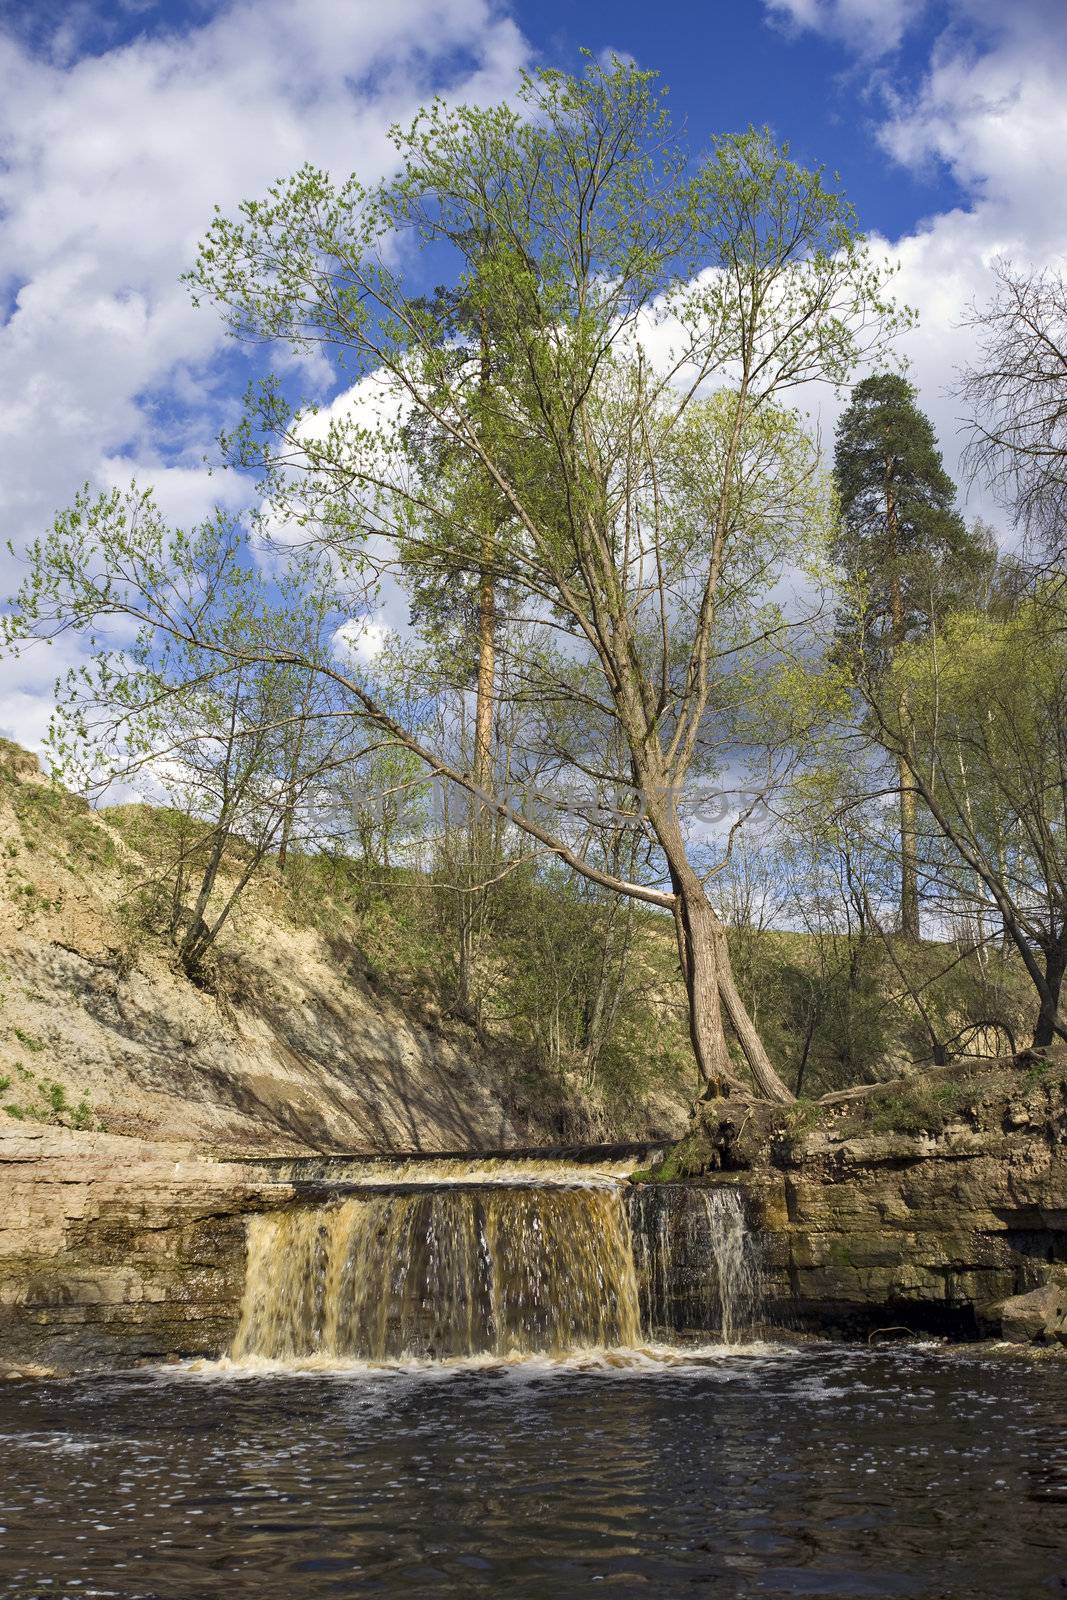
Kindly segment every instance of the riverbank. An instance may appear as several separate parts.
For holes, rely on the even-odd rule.
[[[908,1123],[898,1084],[891,1104],[871,1094],[786,1110],[738,1102],[709,1102],[698,1107],[687,1139],[666,1154],[636,1150],[603,1157],[601,1177],[625,1196],[639,1274],[656,1268],[657,1321],[679,1334],[708,1328],[708,1289],[723,1249],[709,1192],[736,1192],[762,1262],[761,1320],[772,1327],[866,1338],[879,1328],[973,1339],[1000,1334],[1000,1303],[1045,1284],[1067,1286],[1067,1072],[1061,1059],[1049,1058],[909,1083],[908,1129],[883,1127],[890,1113]],[[559,1155],[551,1161],[501,1162],[500,1156],[453,1161],[424,1156],[400,1168],[371,1157],[219,1161],[196,1149],[111,1135],[32,1126],[0,1132],[0,1362],[7,1370],[101,1370],[187,1357],[219,1357],[232,1346],[245,1290],[248,1220],[264,1212],[328,1207],[350,1190],[362,1167],[375,1192],[406,1192],[418,1185],[473,1192],[497,1176],[519,1186],[587,1184],[597,1164]],[[634,1183],[622,1176],[641,1162]]]
[[[713,1101],[698,1106],[689,1133],[661,1162],[641,1175],[667,1215],[663,1224],[676,1242],[673,1315],[677,1327],[693,1326],[692,1292],[708,1248],[699,1217],[698,1193],[707,1186],[737,1185],[762,1246],[765,1314],[773,1324],[862,1337],[885,1325],[970,1339],[999,1332],[1001,1302],[1046,1284],[1067,1285],[1067,1059],[1061,1051],[983,1066],[956,1066],[786,1109]]]

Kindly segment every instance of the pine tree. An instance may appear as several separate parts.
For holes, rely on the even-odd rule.
[[[968,530],[955,505],[956,487],[945,470],[931,423],[916,404],[916,390],[901,375],[876,374],[858,384],[836,431],[835,471],[842,517],[835,553],[849,581],[850,593],[862,597],[840,623],[862,655],[865,673],[878,676],[890,666],[900,645],[927,632],[940,606],[947,606],[982,575],[992,559],[988,538],[981,529]],[[907,751],[898,758],[900,809],[900,928],[906,938],[919,939],[917,796]]]

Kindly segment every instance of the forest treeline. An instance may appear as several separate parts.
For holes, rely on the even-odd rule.
[[[913,319],[841,192],[760,129],[718,138],[696,159],[671,128],[650,72],[588,61],[582,74],[534,73],[511,108],[430,107],[395,137],[398,175],[370,187],[306,168],[210,227],[186,282],[278,370],[251,383],[239,423],[219,438],[221,463],[256,479],[258,511],[175,529],[146,489],[80,494],[29,552],[29,574],[3,620],[8,649],[75,631],[84,649],[58,689],[49,750],[55,770],[87,792],[141,791],[169,810],[156,853],[150,913],[192,976],[209,983],[215,944],[248,886],[267,871],[355,902],[433,930],[423,961],[445,1009],[487,1032],[510,1026],[560,1074],[641,1076],[660,1045],[646,995],[663,948],[684,991],[690,1054],[708,1093],[747,1088],[778,1102],[964,1053],[990,1056],[1067,1037],[1067,612],[1062,511],[1067,475],[1067,289],[1055,273],[999,262],[988,302],[971,309],[972,363],[959,379],[971,474],[1011,516],[1010,542],[965,517],[931,426],[893,351]],[[833,384],[846,396],[832,464],[823,460],[801,404],[810,384]],[[330,404],[306,397],[329,373]]]

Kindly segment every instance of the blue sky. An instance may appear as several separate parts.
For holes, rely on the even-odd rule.
[[[769,124],[780,138],[789,140],[799,160],[839,171],[865,226],[898,236],[931,211],[947,209],[960,195],[945,164],[935,162],[919,175],[887,158],[876,142],[882,95],[880,76],[857,69],[853,52],[838,38],[791,26],[759,4],[667,0],[658,6],[631,0],[584,0],[579,6],[555,3],[519,5],[515,13],[527,35],[552,64],[568,65],[579,47],[615,48],[662,72],[674,113],[686,121],[695,144],[714,131],[726,131],[752,123]],[[893,76],[901,83],[920,81],[937,30],[935,12],[905,37],[893,61]]]
[[[247,374],[211,311],[194,311],[178,282],[217,203],[229,210],[305,160],[372,179],[390,167],[389,122],[406,119],[434,92],[483,102],[510,96],[523,66],[577,66],[577,47],[624,52],[660,72],[696,148],[713,132],[765,122],[804,160],[839,170],[863,224],[901,268],[897,289],[923,319],[904,351],[953,469],[960,446],[953,374],[968,354],[965,307],[989,293],[991,260],[999,251],[1038,265],[1065,263],[1067,234],[1067,0],[620,0],[514,0],[107,0],[9,0],[0,7],[0,532],[17,543],[40,532],[81,483],[155,482],[166,510],[184,522],[202,515],[217,496],[237,505],[248,490],[205,469],[216,428],[233,410]],[[0,664],[0,731],[35,745],[45,729],[56,653],[16,667]],[[828,438],[836,411],[822,402],[817,420]],[[975,487],[968,508],[996,515]]]

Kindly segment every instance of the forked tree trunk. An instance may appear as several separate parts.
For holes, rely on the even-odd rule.
[[[768,1100],[783,1104],[792,1103],[795,1097],[774,1069],[759,1034],[736,987],[734,979],[724,930],[716,917],[720,945],[719,962],[719,993],[731,1024],[759,1090]]]
[[[734,1073],[725,1035],[719,995],[719,962],[713,910],[698,883],[696,896],[677,889],[676,916],[681,964],[686,985],[690,1037],[699,1072],[711,1094],[745,1091]]]
[[[675,895],[679,952],[687,989],[690,1035],[700,1073],[711,1092],[746,1092],[733,1070],[723,1023],[724,1009],[738,1040],[760,1095],[776,1103],[790,1103],[795,1098],[775,1071],[734,982],[725,932],[700,880],[686,858],[680,832],[668,827],[666,840],[661,836],[668,858]]]
[[[1045,950],[1045,987],[1040,996],[1040,1006],[1033,1038],[1033,1046],[1039,1048],[1051,1045],[1057,1036],[1063,1036],[1064,1029],[1060,1019],[1060,1002],[1067,965],[1067,931],[1057,943]]]

